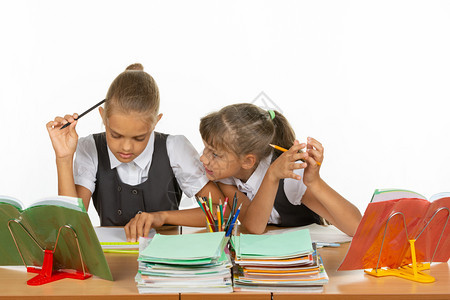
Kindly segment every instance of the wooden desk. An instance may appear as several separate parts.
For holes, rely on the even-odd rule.
[[[11,298],[19,298],[27,296],[27,299],[37,299],[60,298],[64,297],[65,300],[78,299],[81,295],[85,299],[96,299],[100,298],[115,299],[128,297],[143,296],[145,298],[179,300],[179,294],[159,295],[153,297],[144,295],[139,295],[134,278],[138,270],[137,254],[128,254],[104,253],[114,279],[114,281],[109,281],[95,277],[83,280],[64,279],[40,286],[28,286],[25,282],[37,274],[27,273],[24,266],[18,267],[0,267],[0,300],[2,297]],[[157,230],[163,234],[179,234],[179,226],[165,226]]]
[[[227,299],[261,299],[270,300],[272,296],[270,293],[261,293],[243,292],[227,294],[176,294],[140,295],[137,290],[134,278],[137,272],[137,254],[123,254],[105,253],[108,262],[115,281],[112,282],[94,277],[83,281],[67,279],[40,286],[27,286],[26,281],[35,275],[26,273],[25,267],[0,267],[0,298],[19,298],[27,295],[27,299],[43,299],[64,297],[65,300],[77,299],[81,296],[85,296],[84,299],[95,299],[104,298],[113,299],[135,297],[146,299],[212,299],[216,300]],[[417,299],[450,299],[450,266],[447,262],[433,265],[429,273],[436,278],[436,283],[423,284],[403,279],[391,277],[387,278],[376,278],[364,274],[362,270],[350,271],[336,271],[347,251],[349,244],[345,244],[338,248],[328,248],[318,249],[321,255],[330,280],[322,293],[308,294],[296,294],[274,293],[272,299],[323,299],[327,298],[338,299],[406,299],[410,300]],[[168,228],[164,230],[164,234],[177,234],[177,230]]]
[[[322,257],[325,268],[329,277],[329,283],[325,285],[323,293],[315,294],[302,295],[302,299],[323,299],[327,298],[338,299],[404,299],[412,300],[415,299],[450,299],[450,267],[449,263],[440,263],[432,265],[431,269],[425,272],[435,277],[436,281],[430,284],[419,283],[404,279],[393,277],[376,278],[372,276],[364,274],[363,270],[345,271],[336,271],[345,256],[350,243],[347,243],[338,248],[323,248],[318,250]],[[289,294],[273,293],[273,299],[276,300],[298,299],[298,295]]]

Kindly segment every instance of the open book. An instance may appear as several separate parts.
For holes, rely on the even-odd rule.
[[[53,270],[68,269],[82,271],[82,260],[86,272],[112,281],[112,276],[96,234],[81,199],[58,196],[38,200],[25,207],[21,201],[7,196],[0,196],[0,265],[22,265],[39,267],[43,265],[44,254],[42,249],[53,251]],[[80,251],[82,258],[81,262]]]
[[[351,243],[350,248],[339,270],[366,269],[380,267],[388,267],[392,269],[411,263],[411,250],[408,240],[415,239],[415,246],[417,262],[447,262],[450,256],[450,224],[449,220],[450,198],[450,193],[441,193],[434,195],[428,200],[423,196],[415,192],[404,190],[376,190],[365,212]]]

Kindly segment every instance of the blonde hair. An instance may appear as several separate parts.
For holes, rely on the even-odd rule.
[[[152,76],[145,72],[143,66],[138,62],[127,67],[125,71],[118,75],[111,84],[107,93],[104,107],[105,113],[105,117],[108,118],[113,112],[130,113],[135,113],[142,114],[147,120],[147,116],[151,122],[154,120],[159,111],[160,98],[158,86]]]
[[[269,155],[273,150],[268,144],[275,144],[285,148],[290,148],[294,142],[295,138],[295,134],[287,119],[280,113],[274,110],[275,116],[273,120],[269,112],[255,105],[248,103],[240,103],[227,106],[216,112],[211,113],[202,118],[200,124],[200,133],[204,141],[216,149],[224,149],[232,152],[239,156],[249,154],[255,154],[259,160]]]

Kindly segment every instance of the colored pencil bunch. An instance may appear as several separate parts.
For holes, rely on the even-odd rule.
[[[208,226],[210,232],[226,231],[226,236],[230,235],[239,215],[241,209],[242,203],[236,211],[237,201],[237,197],[236,193],[235,193],[231,207],[231,211],[227,220],[225,217],[224,218],[228,201],[228,197],[226,197],[223,205],[220,199],[216,210],[216,214],[213,213],[213,208],[211,194],[209,194],[209,198],[205,197],[198,197],[197,202],[201,208],[205,215]]]

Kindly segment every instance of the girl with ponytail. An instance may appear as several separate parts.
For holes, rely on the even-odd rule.
[[[76,130],[78,114],[57,117],[46,125],[55,152],[58,175],[58,194],[81,198],[87,211],[91,196],[102,226],[125,226],[126,235],[129,241],[136,241],[139,236],[147,236],[151,228],[166,224],[196,226],[204,226],[204,216],[200,209],[177,211],[183,191],[188,197],[213,195],[218,200],[222,195],[214,183],[210,182],[203,172],[198,153],[189,141],[183,135],[169,135],[154,131],[155,127],[163,115],[159,112],[160,97],[158,87],[152,76],[144,72],[142,64],[133,64],[115,78],[108,90],[104,104],[99,110],[105,128],[104,132],[93,134],[79,139]]]
[[[200,131],[205,147],[201,159],[208,179],[216,182],[225,196],[232,197],[236,192],[242,205],[240,219],[243,225],[252,233],[263,233],[268,223],[283,226],[301,226],[320,222],[322,217],[347,234],[353,236],[361,218],[361,214],[357,208],[326,184],[320,176],[319,172],[323,159],[324,148],[316,139],[308,138],[306,143],[299,143],[295,138],[295,134],[286,118],[278,111],[266,111],[252,104],[242,103],[227,106],[216,112],[211,113],[201,119]],[[276,145],[289,150],[284,152],[272,149],[271,145]]]

